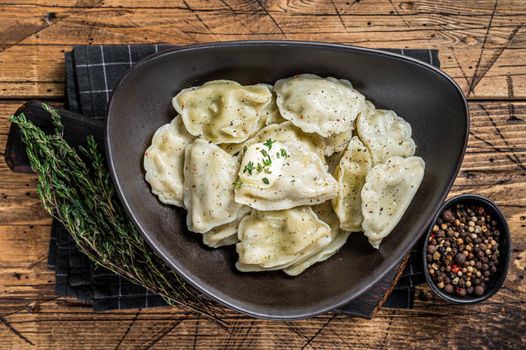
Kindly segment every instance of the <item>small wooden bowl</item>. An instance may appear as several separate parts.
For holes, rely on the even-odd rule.
[[[425,242],[422,253],[425,277],[428,284],[435,294],[447,301],[458,304],[474,304],[486,300],[495,294],[501,287],[506,277],[511,255],[511,237],[509,228],[505,217],[495,203],[484,197],[472,194],[464,194],[451,198],[445,202],[435,216],[432,225],[430,226],[426,235]],[[483,206],[496,222],[500,233],[498,241],[499,245],[499,263],[498,268],[490,281],[487,285],[484,294],[479,296],[467,295],[463,297],[453,294],[446,293],[437,286],[431,277],[428,270],[427,253],[427,249],[430,235],[433,227],[444,210],[451,207],[459,203],[469,205]]]

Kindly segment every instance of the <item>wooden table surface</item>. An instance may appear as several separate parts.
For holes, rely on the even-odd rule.
[[[281,322],[258,320],[232,312],[228,314],[229,330],[224,330],[211,321],[175,308],[162,308],[96,313],[88,306],[71,299],[57,298],[54,293],[54,273],[46,265],[51,220],[41,207],[35,191],[36,176],[11,173],[2,159],[0,166],[0,348],[258,348],[389,348],[494,347],[519,348],[526,343],[526,91],[526,0],[403,1],[395,0],[137,0],[1,0],[0,5],[0,150],[4,149],[8,128],[8,118],[26,99],[37,98],[59,104],[63,102],[64,80],[64,52],[79,44],[163,43],[182,44],[241,39],[280,39],[324,41],[380,48],[439,48],[443,70],[456,80],[470,100],[471,130],[467,153],[451,194],[477,193],[495,200],[508,218],[513,238],[513,253],[508,277],[502,289],[490,300],[475,306],[450,305],[431,296],[427,288],[418,288],[414,310],[383,309],[370,321],[329,314],[305,321]]]

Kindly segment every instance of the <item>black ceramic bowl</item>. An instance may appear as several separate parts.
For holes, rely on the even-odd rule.
[[[395,54],[375,50],[338,45],[304,42],[264,41],[219,43],[190,46],[161,52],[138,63],[123,79],[115,90],[109,106],[106,129],[106,149],[111,173],[119,196],[132,221],[155,251],[190,284],[223,304],[245,313],[259,317],[281,319],[293,319],[310,317],[343,305],[364,292],[395,266],[424,232],[445,198],[456,176],[463,158],[469,127],[467,104],[460,89],[453,80],[439,70],[420,61]],[[171,102],[172,97],[182,89],[216,79],[231,79],[244,84],[269,83],[298,73],[310,73],[347,79],[378,107],[392,109],[411,123],[417,148],[416,153],[426,161],[426,169],[422,184],[407,212],[392,233],[383,241],[379,250],[372,249],[362,234],[353,234],[337,255],[310,268],[299,276],[292,278],[281,272],[239,273],[234,266],[237,257],[234,246],[209,250],[201,244],[201,235],[187,231],[184,210],[161,204],[151,192],[144,178],[142,163],[143,154],[157,128],[171,120],[175,115]]]
[[[506,277],[511,255],[511,238],[509,228],[506,219],[494,202],[482,196],[471,194],[464,194],[452,198],[445,202],[435,216],[428,230],[423,249],[424,273],[428,284],[435,294],[447,301],[460,304],[471,304],[480,302],[489,298],[495,294],[501,287]],[[459,204],[482,206],[487,210],[488,214],[492,216],[493,220],[497,221],[497,227],[501,233],[498,240],[499,246],[499,262],[498,269],[492,277],[483,294],[479,296],[467,295],[463,297],[456,295],[446,293],[437,286],[430,276],[428,269],[428,263],[426,258],[428,242],[433,226],[443,211],[459,203]]]

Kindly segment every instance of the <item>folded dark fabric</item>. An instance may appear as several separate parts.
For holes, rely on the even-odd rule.
[[[56,270],[56,291],[57,295],[74,297],[82,301],[92,303],[94,310],[102,310],[151,307],[165,305],[163,299],[132,283],[112,272],[100,267],[96,267],[86,256],[79,251],[66,229],[54,219],[49,250],[48,267]],[[108,102],[115,87],[127,71],[139,60],[166,48],[173,47],[168,45],[153,45],[144,45],[76,46],[72,52],[65,53],[66,71],[66,109],[94,118],[104,119]],[[407,266],[383,307],[412,308],[416,285],[424,282],[422,260],[419,247],[424,243],[420,242],[412,251]],[[416,58],[439,68],[438,50],[395,49],[385,50]],[[362,306],[360,300],[356,300],[337,311],[351,315],[370,317],[375,305]],[[377,288],[379,302],[387,288]],[[394,269],[387,278],[394,278]]]

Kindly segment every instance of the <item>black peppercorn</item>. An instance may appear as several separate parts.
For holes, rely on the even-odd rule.
[[[484,294],[484,288],[480,286],[476,286],[474,289],[474,291],[475,295],[480,296],[483,294]]]
[[[451,210],[445,210],[442,214],[442,219],[445,221],[453,221],[455,218]]]
[[[464,264],[466,260],[466,256],[462,253],[459,253],[455,255],[455,262],[458,264]]]
[[[447,293],[451,293],[449,294],[453,293],[454,289],[452,285],[450,284],[446,284],[444,288],[444,291]]]

